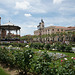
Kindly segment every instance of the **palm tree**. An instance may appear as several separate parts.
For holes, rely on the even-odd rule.
[[[71,41],[72,37],[72,32],[68,31],[67,33],[66,31],[66,36],[69,41]]]
[[[63,41],[63,40],[65,33],[63,32],[57,32],[56,34],[58,37],[58,41]]]
[[[59,37],[60,35],[60,40],[63,41],[64,35],[63,31],[62,33],[61,31],[60,33]]]
[[[53,39],[51,40],[54,41],[56,35],[57,34],[53,33],[49,36]]]
[[[38,35],[33,35],[32,39],[33,37],[33,41],[36,41],[34,40],[38,41]]]
[[[73,31],[74,32],[70,31],[67,31],[69,32],[64,32],[64,34],[66,38],[66,40],[73,41],[75,36],[75,32]]]
[[[42,42],[43,42],[47,41],[45,40],[47,37],[47,35],[45,34],[41,36],[42,40]]]

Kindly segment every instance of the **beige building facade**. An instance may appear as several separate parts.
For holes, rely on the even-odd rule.
[[[52,39],[53,41],[64,41],[66,38],[63,34],[62,37],[60,37],[60,35],[59,36],[56,35],[55,37],[52,38],[51,36],[50,37],[46,37],[46,38],[41,38],[42,35],[52,35],[52,34],[57,34],[58,33],[64,32],[67,31],[67,30],[72,29],[70,27],[62,27],[62,26],[49,26],[49,27],[44,27],[44,21],[42,19],[38,26],[37,26],[38,27],[38,30],[36,30],[34,31],[34,35],[38,36],[39,35],[40,37],[34,40],[38,40],[39,42],[40,38],[42,39],[42,41],[51,41]],[[73,26],[74,32],[75,30]],[[61,39],[60,39],[61,38]]]
[[[50,27],[46,27],[42,29],[40,30],[42,31],[38,30],[34,31],[34,35],[40,35],[40,31],[41,33],[41,35],[48,34],[50,34],[55,33],[53,34],[60,32],[64,32],[67,28],[67,27],[55,26],[48,26]]]
[[[66,31],[65,29],[66,33],[68,33],[69,34],[67,38],[67,39],[72,41],[75,42],[75,27],[68,27]]]

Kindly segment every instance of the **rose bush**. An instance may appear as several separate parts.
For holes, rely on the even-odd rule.
[[[14,49],[10,50],[12,49],[8,49],[4,47],[0,47],[0,61],[1,61],[6,64],[10,65],[10,67],[14,66],[15,67],[19,69],[17,70],[20,70],[21,75],[27,75],[28,72],[30,72],[34,75],[62,75],[60,74],[65,75],[74,75],[75,73],[75,57],[71,57],[69,61],[68,58],[69,57],[65,57],[58,61],[54,60],[52,55],[47,51],[43,52],[40,50],[39,51],[39,55],[36,56],[37,51],[35,54],[32,50],[28,50],[24,49],[22,50],[18,49],[12,50]],[[56,56],[57,54],[56,52],[55,54],[52,54]],[[61,56],[65,56],[63,54],[61,54],[63,55],[59,54]]]

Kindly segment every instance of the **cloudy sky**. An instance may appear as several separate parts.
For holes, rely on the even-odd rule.
[[[21,35],[34,34],[34,30],[38,29],[37,28],[37,24],[38,25],[41,19],[43,19],[45,23],[45,27],[54,25],[57,26],[75,26],[75,0],[0,0],[0,8],[1,24],[2,24],[6,23],[10,21],[12,23],[21,27]]]

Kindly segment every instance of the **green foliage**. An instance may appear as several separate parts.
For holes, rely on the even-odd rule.
[[[68,45],[64,43],[56,42],[58,43],[53,43],[55,44],[51,45],[48,43],[49,44],[41,43],[30,43],[29,46],[30,48],[41,49],[42,50],[43,49],[50,50],[55,49],[59,51],[66,52],[72,52],[72,46],[70,44]],[[14,47],[17,47],[15,46],[20,47],[24,47],[28,44],[26,43],[0,43],[2,45],[8,46],[11,45]]]
[[[28,72],[31,67],[31,63],[33,56],[34,53],[30,50],[22,50],[24,51],[18,50],[11,50],[7,49],[4,47],[5,48],[0,48],[0,60],[4,63],[8,65],[9,63],[10,67],[16,66],[14,67],[20,68],[18,69],[22,71],[25,72],[25,74]]]
[[[44,44],[40,43],[30,43],[30,48],[41,49],[45,48],[44,47]]]
[[[59,63],[57,62],[51,62],[51,58],[53,57],[47,56],[49,55],[45,52],[43,53],[42,53],[41,57],[40,57],[35,61],[34,66],[34,70],[32,70],[36,73],[34,74],[41,75],[62,75],[60,74],[65,75],[74,75],[75,73],[75,65],[74,67],[75,63],[75,59],[71,59],[70,61],[68,60],[62,60],[63,62],[60,61],[59,64],[60,62],[60,66],[56,65]],[[50,60],[49,61],[49,59],[50,59]]]
[[[66,45],[65,49],[67,53],[68,52],[72,52],[72,46],[70,45]]]
[[[37,55],[31,50],[25,50],[27,49],[19,50],[15,49],[17,50],[7,49],[4,47],[0,47],[0,61],[1,61],[6,64],[10,65],[11,68],[12,66],[17,67],[20,71],[21,72],[22,72],[26,75],[27,75],[27,72],[31,72],[35,75],[62,75],[60,74],[65,75],[74,75],[75,73],[75,57],[72,57],[72,60],[70,57],[70,62],[68,59],[66,60],[62,58],[62,61],[60,61],[61,59],[59,61],[55,61],[53,58],[52,60],[53,56],[49,56],[48,53],[49,52],[40,52],[39,57],[38,55],[36,59],[33,57]],[[61,46],[61,44],[57,46],[60,46],[60,49],[64,50],[64,46],[65,48],[66,51],[70,51],[71,49],[71,47],[67,45],[66,44]],[[57,45],[57,44],[54,44],[56,49]],[[50,47],[51,49],[51,44]]]
[[[26,43],[18,43],[14,42],[16,43],[0,43],[0,45],[8,46],[11,45],[14,47],[24,47],[28,44]]]
[[[57,49],[58,51],[67,52],[72,52],[72,47],[69,43],[69,45],[60,43],[55,43],[53,46],[53,48]]]
[[[46,44],[45,47],[47,50],[50,50],[51,46],[50,44]]]
[[[49,75],[50,74],[50,70],[48,69],[50,69],[49,65],[51,64],[51,57],[49,57],[49,55],[45,52],[41,54],[41,57],[40,57],[35,61],[34,70],[35,73],[45,75]]]
[[[30,43],[30,48],[40,49],[44,49],[49,50],[55,49],[59,51],[66,52],[72,52],[72,47],[69,43],[69,45],[60,43],[59,41],[58,43],[54,43],[53,45],[48,44],[36,43]]]

